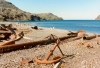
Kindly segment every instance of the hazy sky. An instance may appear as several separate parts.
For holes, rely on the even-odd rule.
[[[63,18],[64,19],[68,19],[66,20],[71,19],[95,19],[100,13],[100,0],[5,0],[11,2],[16,6],[25,11],[27,11],[33,13],[52,13],[58,16]]]

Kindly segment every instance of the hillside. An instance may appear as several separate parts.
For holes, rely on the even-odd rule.
[[[95,19],[96,20],[100,20],[100,15]]]
[[[8,2],[4,0],[0,0],[0,21],[9,21],[16,20],[14,21],[19,20],[31,20],[35,21],[40,20],[63,20],[63,19],[57,16],[52,14],[53,13],[48,13],[38,14],[34,14],[27,12],[24,11],[20,9],[14,5],[10,2]]]
[[[1,9],[8,8],[14,9],[17,10],[21,10],[19,8],[14,5],[10,2],[4,1],[6,0],[0,0],[0,7]]]
[[[51,13],[42,13],[40,14],[35,14],[38,16],[43,19],[50,20],[62,20],[62,18],[61,17],[57,17],[57,16]]]

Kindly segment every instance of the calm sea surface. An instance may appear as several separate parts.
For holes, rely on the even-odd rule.
[[[82,29],[82,30],[86,30],[88,32],[96,33],[100,34],[100,20],[63,20],[59,21],[21,21],[21,23],[29,23],[33,26],[47,27],[52,28],[52,27],[60,29],[69,30],[76,31]]]

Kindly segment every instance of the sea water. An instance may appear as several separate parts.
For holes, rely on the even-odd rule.
[[[100,20],[55,20],[53,21],[21,21],[21,23],[28,23],[33,26],[45,27],[50,28],[54,28],[68,30],[76,31],[81,30],[85,30],[87,32],[100,34]]]

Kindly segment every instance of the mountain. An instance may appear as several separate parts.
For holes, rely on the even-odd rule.
[[[8,2],[4,0],[0,0],[0,8],[9,8],[17,10],[21,10],[19,8],[14,5],[10,2]]]
[[[20,20],[31,20],[35,21],[40,20],[64,20],[62,18],[55,15],[51,13],[47,13],[35,14],[31,14],[33,13],[26,12],[20,9],[14,5],[10,2],[4,1],[6,0],[0,0],[0,21],[10,21],[15,20],[13,21]]]
[[[38,16],[43,19],[50,20],[62,20],[62,18],[55,15],[51,13],[43,13],[39,14],[34,14],[37,16]]]
[[[100,15],[95,19],[96,20],[100,20]]]

